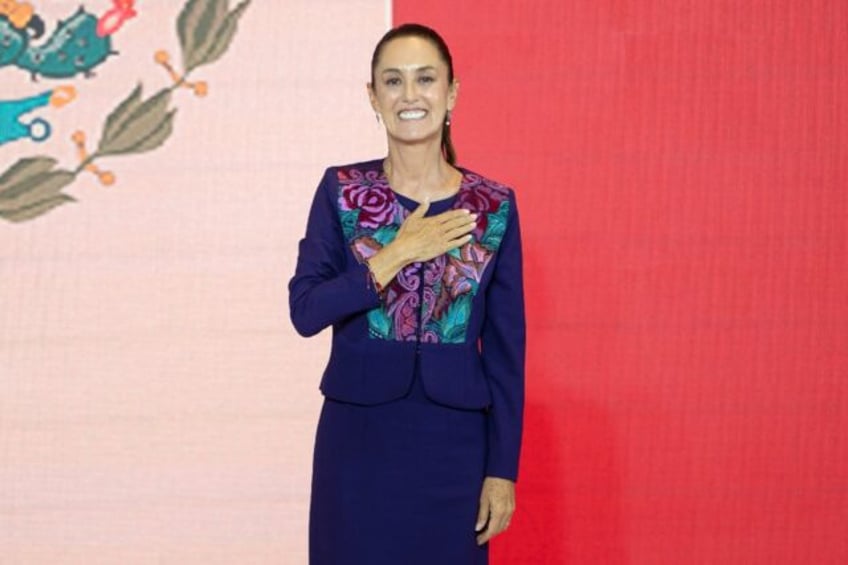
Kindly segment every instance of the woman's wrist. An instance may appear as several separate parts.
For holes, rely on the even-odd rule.
[[[371,273],[373,280],[379,288],[385,288],[402,268],[411,261],[406,261],[395,245],[388,244],[367,260],[367,265]]]

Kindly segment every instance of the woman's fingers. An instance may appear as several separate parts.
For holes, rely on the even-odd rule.
[[[515,508],[514,483],[508,480],[491,477],[487,477],[484,481],[481,496],[477,524],[477,543],[481,545],[486,543],[491,539],[505,530],[508,526]],[[481,519],[480,513],[485,509],[487,513],[488,523],[484,530],[480,532],[480,525],[486,521]]]
[[[484,531],[478,531],[477,539],[477,543],[481,545],[486,543],[494,537],[507,529],[512,513],[506,506],[502,506],[493,503],[490,507],[491,508],[487,526]]]
[[[432,220],[440,224],[461,223],[467,221],[471,218],[476,220],[477,214],[471,212],[466,209],[458,209],[454,210],[450,210],[431,217]]]
[[[477,519],[475,527],[475,532],[482,533],[486,527],[487,523],[489,520],[489,502],[488,497],[483,496],[480,501]]]
[[[490,540],[497,535],[506,530],[509,521],[512,516],[512,512],[507,510],[505,507],[495,504],[491,504],[489,515],[489,523],[485,530],[477,533],[477,544],[482,545]]]
[[[466,234],[450,240],[446,243],[443,249],[442,253],[446,253],[454,249],[462,246],[471,241],[473,235],[469,234]]]
[[[410,217],[424,217],[428,211],[430,203],[428,198],[423,201],[416,208],[410,215]]]
[[[473,229],[477,222],[477,214],[469,214],[463,216],[452,218],[439,224],[442,229],[447,231],[459,227],[468,227],[469,229]]]
[[[454,239],[466,234],[472,232],[475,227],[475,222],[471,222],[451,226],[445,229],[443,233],[447,239]]]
[[[453,217],[445,221],[441,224],[442,234],[448,242],[452,242],[471,232],[475,228],[477,215],[475,214],[464,214],[466,215]]]

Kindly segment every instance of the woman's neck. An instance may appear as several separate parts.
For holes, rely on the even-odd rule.
[[[422,201],[428,197],[433,201],[452,194],[457,188],[461,174],[444,159],[439,146],[435,152],[432,148],[425,145],[415,146],[399,146],[391,143],[388,155],[383,164],[384,170],[387,178],[394,191],[418,201]]]

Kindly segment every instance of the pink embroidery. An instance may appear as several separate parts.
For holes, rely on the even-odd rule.
[[[472,241],[453,251],[421,264],[415,263],[405,266],[385,288],[384,304],[368,313],[370,336],[377,338],[403,341],[420,340],[425,342],[463,343],[471,311],[471,303],[480,285],[486,268],[500,244],[505,230],[509,204],[507,187],[465,171],[461,187],[452,207],[468,209],[479,214]],[[343,232],[357,260],[361,262],[371,257],[392,240],[409,212],[399,202],[382,171],[348,168],[338,170],[339,192],[338,203]]]

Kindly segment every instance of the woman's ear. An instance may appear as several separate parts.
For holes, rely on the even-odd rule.
[[[447,102],[447,106],[448,110],[453,110],[456,104],[460,84],[458,80],[454,79],[449,89],[448,97]]]
[[[368,82],[366,85],[367,94],[372,108],[375,112],[379,113],[375,92],[374,92],[372,83]]]

